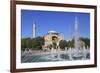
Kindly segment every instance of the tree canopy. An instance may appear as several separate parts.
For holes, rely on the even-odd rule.
[[[68,45],[67,44],[66,40],[61,40],[59,43],[59,47],[62,49],[66,49],[64,48]]]
[[[42,45],[44,45],[44,38],[39,36],[40,37],[32,38],[22,38],[21,41],[21,47],[23,51],[25,48],[33,49],[33,50],[37,49],[38,50],[42,49]]]

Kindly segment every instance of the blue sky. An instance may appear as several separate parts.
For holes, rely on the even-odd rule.
[[[90,14],[88,13],[71,12],[63,12],[49,11],[45,11],[29,10],[21,10],[21,37],[23,38],[32,37],[32,32],[33,28],[32,27],[35,20],[36,24],[36,36],[41,36],[46,35],[48,31],[53,30],[58,32],[62,34],[60,35],[63,35],[65,39],[70,39],[71,33],[72,33],[73,38],[75,34],[75,17],[79,18],[78,19],[78,29],[79,27],[78,31],[79,37],[88,37],[89,39],[90,35]]]

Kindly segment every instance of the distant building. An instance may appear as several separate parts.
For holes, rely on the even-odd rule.
[[[59,42],[64,39],[60,34],[61,33],[59,33],[55,31],[50,31],[47,33],[48,34],[44,36],[45,44],[45,46],[52,45],[53,42],[56,42],[57,45],[59,45]]]

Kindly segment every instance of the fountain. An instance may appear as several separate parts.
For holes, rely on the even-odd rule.
[[[73,60],[72,55],[72,48],[70,46],[68,53],[70,61],[71,60]]]
[[[79,44],[78,31],[78,21],[76,16],[75,19],[75,49],[72,56],[74,58],[82,58],[82,54],[79,49]]]
[[[57,50],[53,48],[51,50],[51,59],[54,60],[62,60],[60,56],[60,48],[57,49]]]

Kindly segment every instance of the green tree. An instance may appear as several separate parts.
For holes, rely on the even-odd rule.
[[[44,38],[39,36],[40,37],[37,37],[33,39],[32,40],[32,49],[35,50],[41,50],[42,49],[42,45],[44,45]]]
[[[73,38],[71,41],[71,48],[74,48],[75,47],[74,42],[75,44],[75,40]]]
[[[67,45],[69,49],[70,47],[73,48],[74,46],[74,39],[67,41]]]
[[[59,42],[59,46],[61,49],[65,49],[66,46],[67,48],[67,41],[66,40],[62,40]]]
[[[53,41],[52,46],[55,50],[57,48],[57,44],[58,43],[54,42]]]
[[[66,45],[67,49],[71,48],[69,47],[74,48],[74,39],[70,40],[68,40]]]
[[[21,41],[21,48],[24,52],[25,48],[31,49],[29,48],[32,48],[31,38],[22,38]]]
[[[30,38],[22,38],[21,41],[21,49],[24,50],[25,50],[25,48],[29,49],[33,49],[34,51],[34,49],[38,50],[42,49],[42,45],[44,45],[44,38],[42,37],[37,37],[32,39]]]
[[[85,43],[85,48],[87,48],[87,46],[90,47],[90,39],[88,38],[81,38],[79,39]]]
[[[30,48],[28,49],[32,48],[32,43],[31,38],[27,38],[26,40],[27,48]]]
[[[26,39],[21,39],[21,50],[23,50],[24,51],[26,47],[25,43],[26,45],[25,40]]]

